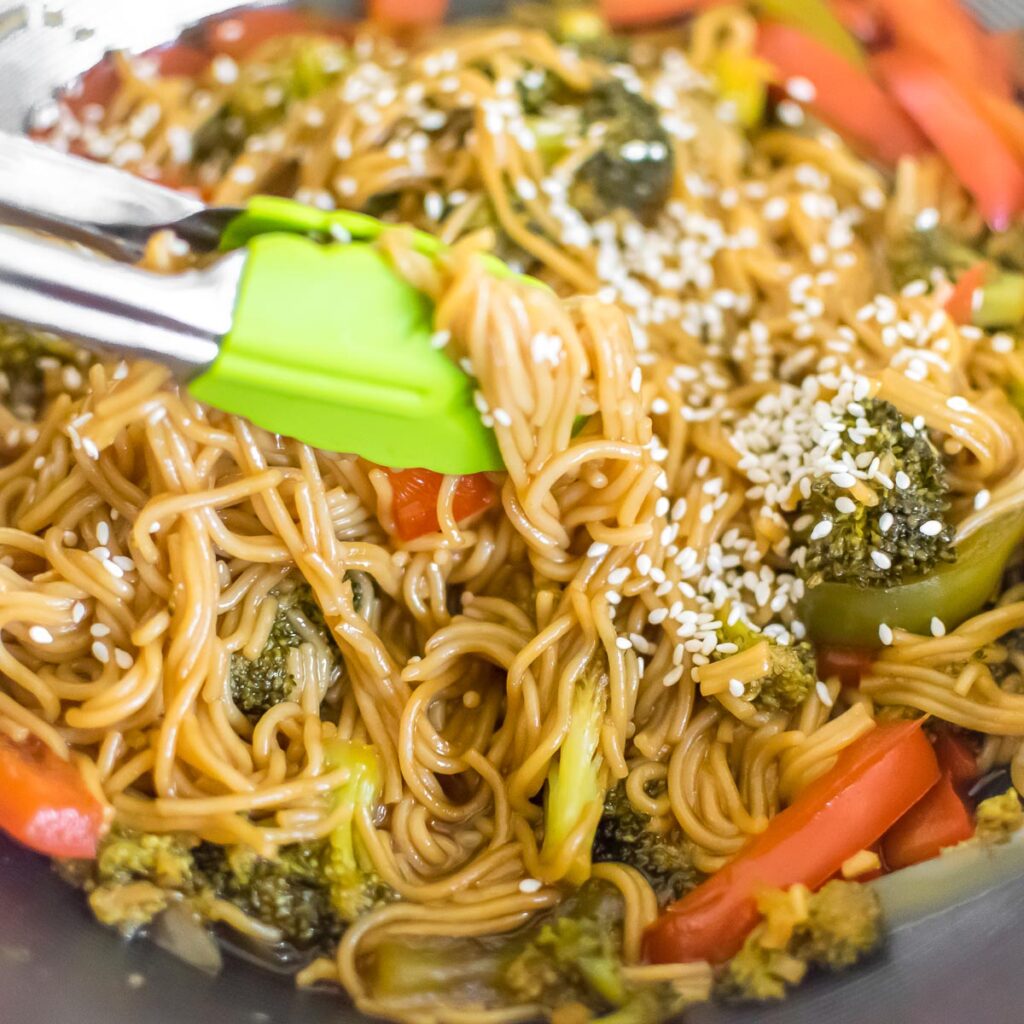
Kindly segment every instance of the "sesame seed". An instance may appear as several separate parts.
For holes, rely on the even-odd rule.
[[[493,415],[496,422],[501,425],[507,427],[512,425],[512,418],[509,412],[503,408],[497,407],[493,410]]]
[[[900,470],[895,473],[894,480],[897,488],[904,490],[910,487],[911,481],[908,475],[904,471]]]
[[[608,580],[609,584],[617,586],[624,582],[630,576],[630,570],[626,567],[621,567],[614,570],[608,574]]]
[[[647,554],[642,554],[636,558],[636,566],[638,573],[642,576],[647,576],[650,572],[653,566],[652,559]]]
[[[607,543],[595,541],[591,544],[586,553],[588,557],[597,558],[601,558],[608,554],[610,548]]]
[[[816,682],[815,692],[820,702],[827,708],[832,708],[834,703],[828,688],[824,682],[820,681]]]
[[[980,510],[986,507],[989,503],[991,499],[991,493],[986,489],[982,489],[975,495],[973,503],[975,510]]]
[[[842,496],[835,501],[835,506],[838,511],[843,514],[853,514],[856,510],[856,503],[850,498],[846,496]]]
[[[116,665],[123,670],[128,670],[134,665],[134,659],[130,653],[120,648],[116,648],[114,656]]]
[[[856,479],[852,474],[845,472],[838,472],[831,475],[831,479],[834,485],[841,488],[853,488],[856,484]]]
[[[941,637],[945,635],[946,629],[944,622],[936,616],[933,616],[930,623],[930,628],[931,634],[935,637]]]
[[[29,638],[36,643],[41,644],[49,644],[53,642],[52,634],[48,630],[41,626],[36,625],[31,627],[28,632]]]
[[[729,680],[728,688],[731,695],[735,698],[742,698],[745,692],[745,684],[739,679],[734,678]]]
[[[795,76],[788,79],[785,84],[785,89],[787,93],[792,99],[802,103],[811,103],[816,97],[816,89],[813,83],[808,78],[801,76]]]
[[[438,330],[431,335],[430,342],[431,347],[438,350],[443,349],[448,345],[451,339],[451,332],[448,330]]]
[[[931,230],[938,226],[940,219],[939,211],[936,208],[930,207],[920,211],[915,218],[914,225],[917,230],[922,231],[926,231]]]
[[[885,646],[888,646],[892,644],[894,639],[892,629],[887,624],[883,623],[879,625],[878,632],[880,642]]]
[[[101,545],[105,545],[109,543],[110,535],[110,529],[109,525],[106,521],[102,520],[97,524],[96,535],[98,541]]]
[[[943,524],[937,520],[929,520],[922,524],[919,529],[922,534],[929,537],[937,536],[943,530]]]
[[[892,514],[888,512],[884,512],[879,518],[879,527],[882,533],[887,533],[894,523],[894,518]]]
[[[76,601],[72,607],[72,621],[76,624],[81,622],[85,618],[87,611],[86,606],[81,601]]]
[[[99,638],[107,635],[111,632],[109,627],[101,623],[94,623],[90,628],[90,634],[94,637]]]
[[[519,891],[525,894],[532,894],[538,892],[542,887],[542,882],[535,878],[530,877],[524,879],[519,882]]]
[[[617,648],[624,651],[632,649],[632,642],[626,637],[619,636],[616,640],[616,644]]]
[[[102,664],[108,664],[110,655],[109,649],[106,644],[98,640],[93,642],[91,649],[93,656]]]
[[[892,563],[890,557],[883,552],[874,549],[871,553],[871,559],[878,568],[885,570],[891,568]]]
[[[829,535],[833,528],[833,523],[829,520],[820,520],[811,531],[810,540],[815,541],[823,539]]]
[[[954,395],[947,399],[946,406],[952,410],[962,412],[969,411],[970,405],[965,397],[958,395]]]
[[[102,563],[105,570],[112,576],[119,579],[124,576],[124,570],[112,560],[108,558]]]

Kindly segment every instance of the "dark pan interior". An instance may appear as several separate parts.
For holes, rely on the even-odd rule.
[[[206,976],[145,941],[127,944],[92,921],[79,894],[58,880],[45,861],[0,838],[0,1024],[352,1024],[365,1019],[334,994],[296,993],[291,981],[229,956],[219,977]],[[893,931],[886,951],[864,967],[841,977],[813,979],[783,1005],[766,1008],[697,1008],[686,1019],[694,1024],[1020,1024],[1024,1019],[1024,955],[1019,926],[1024,920],[1024,843],[990,853],[955,854],[883,881],[881,888]],[[63,2],[0,0],[0,128],[18,129],[36,104],[44,102],[53,88],[96,62],[110,46],[146,49],[171,38],[189,21],[236,6],[229,0],[67,0]],[[501,0],[455,0],[456,14],[493,13],[502,7]],[[349,4],[324,2],[316,5],[345,15],[352,10]]]

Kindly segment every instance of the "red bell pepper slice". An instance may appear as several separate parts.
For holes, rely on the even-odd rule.
[[[207,49],[216,54],[225,54],[236,59],[244,57],[272,38],[288,35],[325,35],[347,37],[351,30],[348,22],[310,11],[303,11],[292,8],[275,7],[240,11],[211,22],[207,25],[204,38]]]
[[[38,852],[54,857],[93,858],[106,825],[104,808],[88,790],[77,770],[36,739],[17,744],[5,737],[0,737],[0,828],[20,842]]]
[[[946,311],[956,324],[970,324],[974,314],[976,294],[983,288],[992,268],[989,263],[982,261],[961,273],[944,305]]]
[[[397,534],[402,540],[409,541],[440,529],[436,507],[444,475],[425,469],[385,469],[392,489],[392,513]],[[460,476],[453,499],[452,508],[456,521],[461,522],[492,505],[496,499],[495,487],[485,473]]]
[[[946,769],[934,787],[887,832],[882,843],[882,858],[888,870],[896,870],[932,859],[944,849],[958,844],[973,836],[975,827],[972,816],[957,792],[951,772]]]
[[[369,9],[370,19],[394,26],[404,26],[430,24],[438,22],[444,18],[448,5],[447,0],[370,0]]]
[[[857,686],[862,675],[869,670],[875,656],[874,650],[863,648],[829,647],[822,646],[817,648],[816,655],[818,674],[820,679],[838,678],[844,686]]]
[[[948,774],[956,787],[966,787],[977,779],[979,773],[975,748],[965,735],[948,727],[944,726],[939,728],[935,735],[934,746],[939,763],[943,771]]]
[[[645,954],[651,962],[724,961],[736,953],[759,918],[755,897],[762,888],[785,888],[800,883],[815,890],[836,873],[850,856],[872,845],[933,787],[940,774],[934,750],[918,721],[879,725],[841,753],[834,767],[809,786],[726,866],[669,908],[645,934]]]
[[[952,76],[926,56],[906,50],[895,50],[877,55],[874,66],[890,91],[947,160],[956,175],[975,200],[982,214],[993,229],[1003,231],[1024,208],[1024,165]]]
[[[983,61],[984,35],[980,27],[957,0],[874,0],[897,47],[911,49],[927,55],[937,64],[972,78],[980,79],[987,73]]]
[[[853,139],[870,153],[887,163],[894,163],[900,156],[923,152],[928,146],[920,131],[900,108],[878,85],[867,72],[855,66],[824,45],[795,29],[780,24],[766,23],[759,30],[758,53],[776,67],[782,81],[798,76],[808,79],[815,87],[815,98],[808,106],[843,135]]]

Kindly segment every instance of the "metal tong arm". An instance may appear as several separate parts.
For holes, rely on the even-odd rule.
[[[207,369],[219,354],[219,341],[231,328],[232,316],[246,254],[241,250],[231,253],[207,269],[172,275],[161,275],[109,260],[63,243],[43,239],[17,229],[0,227],[0,319],[70,337],[87,347],[133,359],[147,359],[167,365],[187,380]]]
[[[208,208],[198,199],[145,180],[111,166],[68,155],[43,144],[0,131],[0,222],[39,230],[82,243],[123,261],[136,262],[141,258],[148,238],[157,230],[169,226],[195,249],[216,250],[224,226],[239,210],[227,208]]]

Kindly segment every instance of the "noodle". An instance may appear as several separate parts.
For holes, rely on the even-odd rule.
[[[654,225],[612,215],[588,223],[565,199],[565,184],[591,151],[571,148],[547,170],[509,85],[537,68],[584,93],[608,77],[607,67],[525,27],[463,30],[406,52],[371,34],[353,43],[356,57],[321,90],[289,101],[279,120],[196,172],[219,204],[278,187],[318,206],[362,208],[381,195],[394,197],[393,219],[414,221],[452,244],[440,258],[423,257],[400,228],[378,242],[398,272],[430,297],[445,351],[471,374],[505,462],[494,506],[471,520],[457,513],[459,479],[446,477],[437,493],[437,530],[401,541],[393,475],[355,456],[311,449],[195,402],[155,366],[94,364],[81,387],[54,396],[37,421],[17,420],[9,461],[0,471],[0,732],[75,757],[122,827],[250,847],[262,856],[331,834],[343,814],[328,798],[346,778],[325,752],[336,737],[370,743],[380,763],[384,812],[355,821],[376,874],[398,897],[349,925],[333,957],[313,960],[299,982],[339,982],[363,1011],[419,1023],[530,1020],[537,1007],[452,1006],[378,998],[366,981],[365,965],[389,938],[503,935],[554,906],[602,811],[597,799],[554,851],[540,841],[540,794],[574,724],[574,693],[597,663],[606,700],[596,746],[606,789],[623,780],[631,804],[691,843],[698,870],[715,872],[892,706],[905,706],[988,735],[983,764],[1011,763],[1015,785],[1024,781],[1024,665],[1007,686],[993,675],[1001,638],[1024,624],[1024,600],[1004,601],[938,638],[897,633],[854,693],[826,679],[793,710],[761,709],[746,690],[769,670],[770,642],[800,639],[796,608],[804,584],[785,566],[789,508],[752,469],[768,446],[750,425],[765,399],[791,402],[811,372],[863,387],[942,439],[960,540],[1024,501],[1024,423],[1004,395],[1010,360],[948,318],[936,294],[897,295],[871,240],[933,207],[952,223],[977,221],[940,164],[903,161],[893,187],[828,134],[768,129],[751,144],[720,110],[705,73],[723,52],[750,54],[756,34],[753,20],[726,6],[697,19],[686,52],[671,45],[622,66],[669,124],[675,170],[669,199]],[[193,136],[231,92],[215,75],[152,77],[119,56],[120,90],[101,120],[80,125],[85,149],[153,175],[175,176],[184,164],[174,140]],[[703,998],[711,986],[708,966],[643,967],[641,934],[659,913],[655,892],[636,868],[603,862],[592,871],[622,894],[626,970]],[[301,640],[288,656],[294,691],[253,721],[235,704],[228,678],[232,658],[256,659],[283,613]],[[550,290],[491,274],[477,255],[495,233]],[[717,635],[729,607],[766,635],[743,652]],[[221,900],[209,914],[265,940],[277,933]],[[288,600],[304,582],[324,619],[326,634]],[[149,265],[174,270],[169,238],[151,242]],[[272,39],[258,55],[270,67],[293,43]],[[850,491],[865,506],[878,501],[870,480]]]

